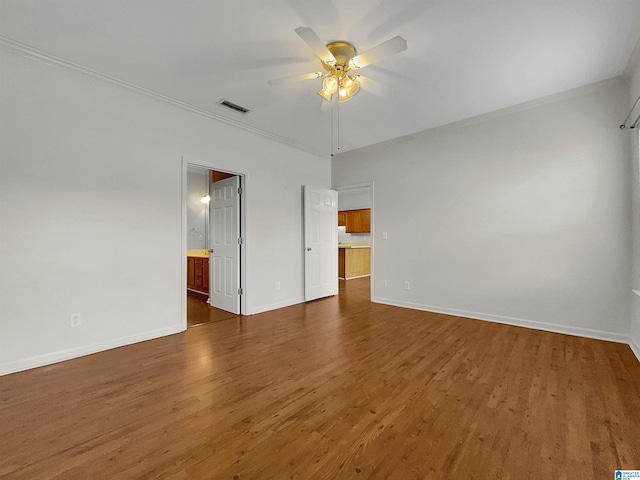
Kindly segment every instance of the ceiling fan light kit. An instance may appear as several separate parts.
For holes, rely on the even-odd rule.
[[[360,88],[360,84],[356,81],[357,75],[349,75],[349,72],[352,68],[350,64],[352,58],[356,56],[356,48],[348,42],[334,42],[327,45],[327,49],[333,56],[333,60],[326,61],[322,60],[322,65],[327,72],[327,76],[322,82],[322,89],[317,93],[329,103],[334,93],[338,92],[338,98],[340,103],[347,102],[357,93]]]
[[[354,45],[345,41],[336,41],[325,44],[310,27],[298,27],[295,31],[298,35],[315,53],[320,60],[325,72],[314,72],[268,80],[269,85],[277,85],[309,79],[323,78],[322,87],[317,93],[324,100],[331,104],[331,155],[334,156],[334,132],[337,139],[337,150],[340,150],[339,129],[339,109],[333,107],[350,100],[360,89],[360,81],[366,81],[367,79],[354,71],[407,49],[407,42],[401,36],[397,36],[378,45],[359,55]],[[337,92],[337,101],[333,101],[334,96]]]
[[[347,42],[340,41],[329,43],[326,47],[333,56],[334,60],[322,61],[323,66],[328,73],[323,82],[323,88],[317,93],[325,100],[330,102],[333,94],[338,92],[339,102],[342,103],[351,99],[358,91],[360,86],[356,79],[358,75],[348,74],[353,69],[350,63],[357,53],[355,47]]]
[[[322,61],[322,65],[327,72],[327,76],[322,83],[322,89],[317,93],[329,103],[334,93],[338,92],[338,98],[340,103],[347,102],[357,93],[360,88],[360,84],[356,81],[357,75],[349,75],[349,71],[353,69],[350,63],[352,58],[356,56],[356,48],[348,42],[331,42],[326,47],[333,56],[333,59],[328,61]]]
[[[337,91],[340,104],[350,100],[360,89],[359,79],[365,79],[353,71],[405,50],[408,44],[401,36],[397,36],[378,45],[361,54],[357,53],[355,46],[345,41],[337,41],[325,44],[310,27],[298,27],[295,31],[298,35],[318,56],[326,73],[316,72],[269,80],[268,84],[275,85],[309,79],[324,78],[321,90],[317,92],[326,102],[331,102],[333,96]]]

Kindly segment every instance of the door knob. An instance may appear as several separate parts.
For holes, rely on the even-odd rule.
[[[210,253],[214,253],[214,249],[208,249],[209,254]]]
[[[313,249],[311,247],[307,247],[306,249],[307,251],[311,251]]]

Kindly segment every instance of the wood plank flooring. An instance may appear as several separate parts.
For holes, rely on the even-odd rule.
[[[341,295],[250,317],[238,316],[197,326],[183,333],[0,378],[0,478],[7,479],[400,479],[610,479],[615,469],[640,469],[640,366],[629,346],[369,303],[369,278],[341,282]]]
[[[225,311],[214,307],[209,306],[206,302],[208,298],[208,295],[189,291],[187,294],[187,327],[199,326],[204,324],[237,318],[237,315]]]

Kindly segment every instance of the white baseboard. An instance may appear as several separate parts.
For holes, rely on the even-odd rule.
[[[584,337],[621,343],[630,344],[630,337],[624,334],[584,328],[536,321],[504,316],[480,313],[476,312],[442,307],[404,302],[378,297],[373,297],[372,302],[407,308],[468,318],[540,330],[551,332]],[[638,356],[637,350],[635,355]]]
[[[207,295],[208,297],[208,293],[206,292],[205,292],[190,288],[187,288],[187,292],[188,291],[200,294]]]
[[[640,341],[632,336],[632,334],[629,338],[629,345],[639,362],[640,362]]]
[[[372,297],[371,302],[394,306],[450,315],[523,327],[552,332],[585,337],[628,344],[640,362],[640,341],[632,336],[610,332],[522,319],[433,306],[393,300],[380,297]],[[31,357],[8,363],[0,364],[0,376],[35,368],[111,349],[178,333],[185,330],[179,326],[159,329],[114,340],[73,348]],[[300,297],[255,308],[250,314],[257,314],[305,302],[304,298]]]
[[[0,364],[0,376],[52,364],[103,351],[170,335],[182,332],[184,329],[179,326],[160,329],[104,342],[81,346],[49,353],[35,356],[8,363]]]
[[[269,311],[294,305],[299,304],[304,302],[304,297],[297,297],[299,298],[294,298],[271,304],[255,307],[247,314],[252,315],[262,313]]]

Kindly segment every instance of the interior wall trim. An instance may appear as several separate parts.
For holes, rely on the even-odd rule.
[[[325,154],[307,146],[272,133],[245,124],[165,95],[117,78],[88,68],[83,66],[55,56],[46,52],[0,35],[0,48],[33,60],[57,67],[63,67],[124,88],[207,118],[228,124],[304,151],[325,157]]]
[[[640,363],[640,341],[633,336],[629,336],[629,345],[631,349],[637,358]]]
[[[175,326],[154,330],[112,340],[71,348],[34,356],[3,364],[0,364],[0,376],[18,372],[52,364],[120,347],[179,333],[186,330],[179,325]]]
[[[379,297],[372,297],[371,302],[430,312],[438,313],[484,321],[488,321],[508,325],[534,329],[553,333],[557,333],[614,342],[619,343],[628,344],[640,363],[640,346],[633,337],[625,334],[618,333],[565,325],[542,322],[517,318],[442,307],[400,301]]]
[[[259,306],[252,309],[247,315],[253,315],[269,311],[287,307],[303,303],[305,301],[303,297],[298,297],[271,304]]]

